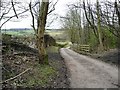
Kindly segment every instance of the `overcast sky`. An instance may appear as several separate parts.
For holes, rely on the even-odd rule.
[[[9,28],[7,29],[14,28],[31,28],[31,21],[32,23],[31,16],[29,15],[25,18],[18,21],[20,22],[10,22],[10,21],[6,23],[3,27],[3,28],[7,28],[5,29]],[[54,13],[59,15],[60,16],[65,16],[66,12],[67,12],[67,8],[66,4],[75,3],[79,1],[80,0],[59,0],[55,7],[55,9]],[[61,27],[61,23],[60,23],[59,19],[56,19],[49,28],[60,28]],[[91,0],[91,2],[95,2],[97,0]],[[22,0],[28,2],[31,0]],[[30,12],[27,13],[30,14]],[[50,19],[49,17],[48,20]]]

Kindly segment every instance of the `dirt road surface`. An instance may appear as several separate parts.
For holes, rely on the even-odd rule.
[[[71,75],[70,78],[70,82],[71,84],[70,83],[71,88],[118,88],[118,68],[110,65],[101,61],[94,59],[90,58],[90,57],[79,54],[71,50],[66,48],[62,48],[61,50],[60,48],[60,53],[61,55],[64,59],[67,66],[69,70]]]

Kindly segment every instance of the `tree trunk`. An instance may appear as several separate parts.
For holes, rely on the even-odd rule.
[[[42,64],[48,64],[48,56],[45,49],[44,42],[44,36],[45,28],[47,17],[48,10],[49,4],[49,0],[46,1],[48,2],[44,2],[44,0],[42,0],[39,12],[38,23],[38,34],[37,39],[38,43],[37,41],[37,46],[39,54],[39,63]]]
[[[104,49],[102,39],[101,33],[101,29],[100,16],[99,7],[100,9],[98,0],[97,1],[97,24],[98,34],[99,46],[100,44],[99,49],[99,50],[101,53]]]
[[[115,8],[118,19],[118,23],[120,27],[120,10],[118,5],[119,5],[117,2],[117,0],[115,0]]]

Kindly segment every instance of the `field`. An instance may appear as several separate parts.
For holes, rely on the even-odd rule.
[[[6,30],[2,31],[2,33],[4,33],[17,36],[21,35],[25,36],[23,35],[29,35],[27,36],[31,35],[34,35],[34,30],[13,30],[15,31],[11,30],[4,31]],[[62,31],[58,30],[60,31],[48,30],[47,30],[46,29],[45,34],[48,34],[54,37],[56,36],[60,36],[65,32],[61,30]]]
[[[46,32],[45,33],[50,35],[54,37],[56,36],[63,35],[64,31],[51,31],[53,30],[49,31],[51,30],[46,30]]]
[[[59,42],[62,42],[69,41],[67,34],[65,34],[65,31],[61,30],[47,30],[46,29],[45,34],[48,34],[54,38]],[[29,36],[27,37],[31,36],[34,36],[34,30],[13,30],[15,31],[11,30],[4,31],[6,30],[2,31],[2,33],[11,34],[9,35],[18,36]]]
[[[65,32],[66,31],[60,30],[47,30],[46,29],[45,34],[49,34],[51,36],[55,39],[58,46],[62,47],[66,46],[64,47],[69,47],[70,46],[69,43],[70,42],[68,36]],[[2,31],[2,33],[4,33],[19,37],[20,36],[21,37],[25,36],[23,37],[34,37],[34,30],[8,30],[6,31]]]
[[[15,31],[2,31],[2,33],[4,33],[17,36],[27,36],[25,35],[29,36],[34,35],[34,31],[32,30],[17,30]]]

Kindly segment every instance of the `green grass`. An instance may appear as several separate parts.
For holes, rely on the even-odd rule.
[[[46,33],[54,37],[54,36],[63,34],[65,32],[63,31],[46,31]]]
[[[19,30],[17,31],[5,31],[7,32],[3,31],[1,32],[4,33],[16,36],[29,36],[34,35],[34,30]],[[47,30],[46,29],[45,34],[48,34],[52,36],[53,37],[57,37],[55,36],[59,37],[63,37],[61,35],[65,34],[64,33],[64,31],[53,31]]]
[[[2,30],[2,33],[4,33],[17,36],[23,36],[28,35],[26,36],[33,35],[34,35],[34,31],[32,30],[20,30],[22,31],[18,30],[20,31],[9,31],[3,32]]]
[[[49,65],[40,65],[37,61],[31,62],[31,61],[27,63],[26,66],[31,68],[33,69],[32,71],[27,73],[24,75],[22,76],[26,79],[25,80],[24,82],[20,81],[20,83],[15,83],[19,86],[27,87],[38,86],[43,86],[43,87],[47,85],[50,81],[52,78],[53,76],[54,78],[57,74],[57,70],[51,66]],[[33,31],[31,30],[32,31],[28,30],[24,30],[26,31],[21,31],[17,32],[13,31],[15,32],[11,31],[8,31],[7,34],[15,35],[16,36],[31,35],[31,32],[33,35]],[[51,46],[47,48],[46,51],[52,53],[59,53],[59,47]],[[57,34],[55,33],[60,34],[60,32],[54,32],[50,31],[51,35],[51,36]],[[59,44],[63,44],[65,43],[59,42]]]
[[[51,79],[57,75],[57,73],[56,69],[49,65],[41,65],[36,62],[35,61],[34,66],[31,62],[29,65],[31,66],[29,67],[33,66],[32,74],[30,75],[26,75],[28,76],[26,81],[28,81],[24,83],[23,86],[24,86],[27,87],[25,86],[29,87],[36,86],[40,86],[45,87],[43,86],[49,85],[47,84],[51,81],[49,80],[53,80]],[[53,53],[58,53],[58,51],[59,47],[51,46],[47,48],[46,47],[47,54],[48,52]]]
[[[47,85],[52,77],[54,76],[56,72],[55,69],[54,70],[51,66],[47,65],[43,65],[37,64],[36,65],[33,70],[34,74],[33,72],[33,75],[29,75],[27,78],[27,82],[23,84],[25,85],[24,86],[30,87],[35,86],[43,86],[43,87]]]
[[[55,43],[57,43],[57,47],[58,46],[62,48],[65,47],[63,48],[70,47],[70,41],[62,41],[60,42],[60,41]]]
[[[51,79],[57,75],[57,73],[56,69],[49,65],[41,65],[36,62],[34,63],[36,64],[34,64],[32,72],[34,74],[28,75],[28,76],[26,81],[28,82],[24,83],[24,86],[30,87],[35,86],[43,86],[43,87],[47,85],[50,81]],[[58,47],[52,46],[50,48],[49,46],[46,50],[47,52],[54,53],[58,53]],[[31,65],[32,67],[32,64]]]
[[[58,51],[59,47],[53,46],[49,46],[51,47],[46,48],[47,53],[50,53],[48,52],[53,53],[58,53]]]

